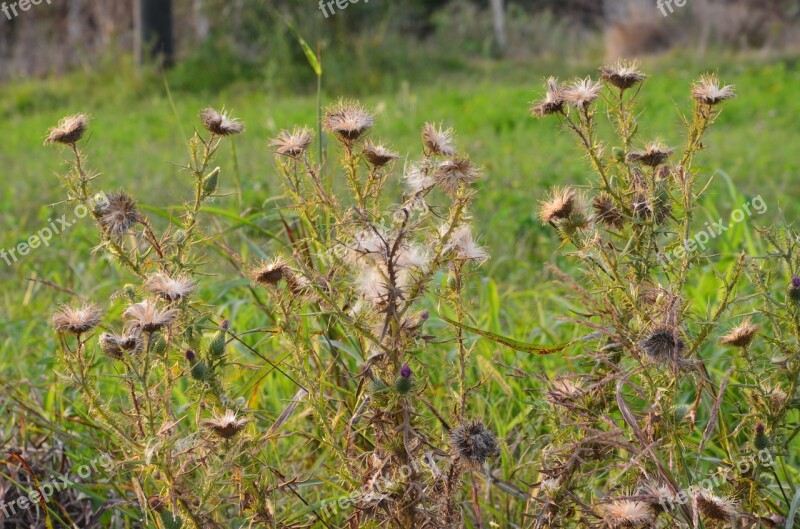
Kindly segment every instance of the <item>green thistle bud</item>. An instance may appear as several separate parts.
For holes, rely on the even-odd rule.
[[[191,371],[191,377],[199,381],[205,381],[209,374],[208,365],[203,361],[199,361],[192,366]]]
[[[179,516],[172,513],[166,510],[163,510],[159,513],[162,520],[165,529],[182,529],[182,520]]]
[[[754,444],[757,449],[762,450],[769,448],[770,444],[769,439],[765,432],[765,426],[760,422],[756,424],[755,430],[755,434]]]
[[[203,179],[202,187],[204,196],[212,195],[216,190],[218,185],[218,181],[220,172],[220,167],[216,167],[214,170]]]
[[[411,392],[414,386],[412,372],[411,368],[406,364],[404,364],[401,369],[400,374],[395,381],[394,388],[396,392],[402,395],[406,395]]]
[[[218,359],[223,357],[225,352],[226,340],[226,334],[225,330],[220,329],[215,335],[209,345],[209,356],[214,359]]]
[[[626,156],[624,150],[618,147],[613,147],[612,152],[613,156],[616,161],[621,163],[624,162]]]

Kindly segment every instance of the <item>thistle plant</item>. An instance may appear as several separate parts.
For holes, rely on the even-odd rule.
[[[600,80],[580,79],[566,85],[549,78],[545,96],[530,109],[534,117],[555,119],[574,136],[593,173],[586,184],[556,189],[540,204],[540,219],[556,231],[574,267],[553,271],[580,307],[573,323],[591,332],[576,344],[578,372],[554,377],[544,374],[553,428],[541,453],[541,477],[527,511],[527,527],[781,527],[791,504],[790,483],[797,479],[797,471],[780,464],[794,437],[788,416],[797,406],[796,306],[788,289],[785,300],[775,296],[775,272],[767,272],[773,259],[759,260],[742,256],[717,262],[717,256],[693,243],[703,199],[712,180],[695,164],[706,144],[705,136],[735,92],[712,75],[703,76],[692,86],[692,115],[683,117],[686,139],[682,151],[642,134],[639,124],[641,89],[647,79],[635,63],[622,62],[602,68]],[[785,238],[775,241],[773,256],[783,259],[784,275],[797,273],[797,248]],[[602,138],[599,120],[608,116],[614,138]],[[743,285],[745,272],[752,276],[759,292]],[[717,284],[697,295],[699,281],[707,285],[711,277]],[[764,299],[764,307],[757,311],[753,295]],[[782,363],[775,368],[773,354],[782,351]]]

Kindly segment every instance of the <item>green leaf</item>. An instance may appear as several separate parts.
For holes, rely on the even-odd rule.
[[[541,346],[522,342],[483,330],[468,326],[450,319],[440,314],[441,318],[453,326],[458,327],[486,338],[492,341],[508,347],[515,350],[523,352],[534,353],[541,355],[553,354],[561,351],[572,343],[565,343],[553,346]]]

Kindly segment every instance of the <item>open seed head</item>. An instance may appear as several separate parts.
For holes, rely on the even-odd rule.
[[[48,144],[57,143],[73,145],[81,139],[88,128],[89,115],[80,113],[62,118],[57,126],[52,128],[48,131],[48,135],[45,141]]]
[[[89,331],[100,323],[103,312],[97,305],[91,304],[85,304],[78,307],[63,306],[53,315],[53,324],[56,331],[60,333],[69,333],[79,335]]]
[[[221,112],[211,108],[205,108],[200,114],[203,125],[209,132],[219,136],[227,136],[239,134],[244,131],[244,124],[239,120],[230,116],[223,111]]]

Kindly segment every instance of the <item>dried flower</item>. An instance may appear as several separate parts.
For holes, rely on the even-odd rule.
[[[480,178],[481,174],[480,170],[472,164],[468,158],[459,157],[444,161],[439,164],[434,175],[436,181],[445,192],[451,194],[455,194],[462,184],[467,185],[474,183]]]
[[[158,273],[148,278],[145,284],[145,289],[158,295],[168,301],[174,301],[186,298],[196,289],[196,283],[192,278],[185,276],[181,276],[173,278],[163,273]]]
[[[89,116],[81,113],[70,116],[64,117],[56,127],[49,129],[45,143],[57,143],[73,145],[79,141],[83,136],[88,127]]]
[[[137,330],[147,332],[153,332],[171,324],[178,315],[178,310],[173,308],[167,309],[160,309],[155,302],[148,299],[141,302],[130,305],[123,313],[123,317],[130,320],[131,328]]]
[[[626,90],[645,80],[648,77],[639,70],[639,65],[637,61],[628,61],[620,60],[613,64],[599,68],[602,74],[601,78],[622,91]]]
[[[734,500],[727,498],[720,497],[703,490],[697,490],[693,497],[699,510],[704,517],[713,520],[727,522],[738,516],[738,505]]]
[[[99,338],[99,344],[103,352],[108,356],[117,359],[123,358],[124,354],[134,354],[142,351],[143,343],[139,333],[134,333],[120,336],[108,333],[102,333]]]
[[[735,88],[731,85],[721,86],[718,77],[713,74],[703,75],[692,87],[692,97],[697,101],[703,104],[711,106],[716,105],[724,101],[735,97]]]
[[[99,307],[93,304],[85,304],[79,307],[62,306],[53,316],[53,324],[56,331],[60,333],[71,333],[77,335],[87,332],[99,324],[101,320],[103,312]]]
[[[201,425],[210,429],[217,435],[225,439],[231,439],[239,433],[250,420],[246,418],[239,418],[235,412],[231,410],[228,410],[222,415],[215,414],[211,419],[202,420]]]
[[[681,355],[684,351],[686,346],[684,341],[678,334],[677,329],[666,327],[659,327],[648,333],[644,338],[640,340],[638,345],[645,353],[649,357],[654,360],[661,362],[670,362],[676,357],[680,359]]]
[[[587,78],[575,80],[564,92],[564,101],[571,106],[581,109],[585,109],[598,98],[603,84],[591,80],[588,76]]]
[[[411,192],[416,193],[432,188],[436,184],[435,174],[431,164],[425,163],[411,165],[410,169],[402,176]]]
[[[479,420],[468,421],[451,431],[451,448],[455,456],[461,461],[472,467],[480,467],[489,458],[495,457],[500,453],[495,435]]]
[[[339,140],[348,145],[350,145],[363,136],[374,124],[374,117],[358,103],[341,101],[337,104],[327,110],[324,119],[324,126],[326,130],[334,134]]]
[[[445,251],[453,251],[455,255],[455,260],[474,261],[482,262],[489,258],[487,250],[476,243],[473,237],[471,228],[467,225],[461,225],[452,232],[450,242],[445,246]],[[443,226],[441,230],[443,236],[446,231],[446,226]]]
[[[731,345],[736,347],[745,348],[751,343],[759,330],[759,326],[752,323],[750,319],[746,318],[743,322],[721,338],[721,343],[724,345]]]
[[[533,117],[542,117],[560,112],[562,111],[565,102],[564,97],[564,90],[559,84],[557,78],[551,77],[546,81],[547,89],[545,98],[532,106],[530,110]]]
[[[275,148],[277,154],[293,158],[299,158],[305,153],[312,142],[313,138],[313,133],[309,128],[305,127],[301,128],[295,127],[291,132],[284,130],[279,133],[277,137],[270,142],[270,146]]]
[[[602,509],[604,526],[610,529],[623,528],[650,528],[655,519],[655,513],[651,505],[645,502],[640,501],[622,500],[617,500],[607,505]]]
[[[592,205],[595,211],[595,220],[610,228],[620,229],[624,226],[625,218],[623,214],[617,209],[611,196],[604,194],[600,194],[593,199]]]
[[[212,108],[206,108],[199,114],[205,128],[214,135],[225,136],[238,134],[244,131],[244,126],[240,120],[231,117],[224,112],[220,112]]]
[[[557,220],[569,218],[572,214],[576,207],[577,194],[572,188],[568,187],[561,188],[555,187],[551,190],[549,197],[544,201],[540,201],[540,208],[539,217],[543,224],[547,224]]]
[[[645,150],[641,151],[633,151],[627,154],[626,159],[627,163],[634,163],[638,162],[650,167],[656,167],[664,163],[674,151],[674,149],[668,148],[658,142],[651,142],[646,145]]]
[[[130,196],[123,192],[109,194],[106,201],[99,204],[96,213],[98,221],[101,227],[108,235],[116,237],[122,236],[126,233],[135,225],[143,221],[135,202]]]
[[[425,123],[422,130],[422,138],[423,144],[427,152],[431,154],[452,157],[456,155],[456,149],[454,143],[454,131],[452,128],[444,129],[431,123]]]
[[[279,258],[277,258],[270,262],[265,262],[251,271],[251,278],[256,283],[265,286],[274,285],[278,283],[290,273],[287,265],[285,261]]]
[[[364,147],[364,155],[367,159],[369,163],[376,167],[382,167],[394,160],[399,158],[398,154],[389,150],[385,146],[368,141]]]

